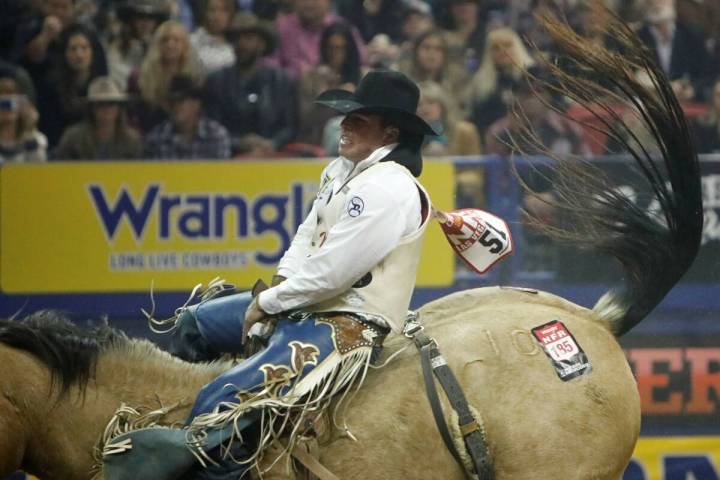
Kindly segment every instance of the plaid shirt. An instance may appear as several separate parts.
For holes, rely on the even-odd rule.
[[[231,143],[230,136],[226,128],[219,123],[205,117],[201,117],[191,142],[186,142],[176,130],[172,121],[166,121],[152,129],[146,138],[145,157],[153,159],[177,160],[186,159],[228,159],[231,154]]]

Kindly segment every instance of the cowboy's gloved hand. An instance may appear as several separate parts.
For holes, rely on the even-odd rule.
[[[260,307],[258,303],[258,297],[255,297],[251,303],[246,311],[245,316],[243,323],[243,335],[242,339],[243,345],[246,341],[248,336],[253,325],[259,322],[268,317],[267,313],[263,311]]]

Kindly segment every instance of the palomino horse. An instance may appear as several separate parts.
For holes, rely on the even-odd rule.
[[[630,31],[616,21],[611,34],[625,45],[624,56],[601,50],[553,19],[544,20],[552,37],[564,48],[578,76],[570,76],[549,65],[557,81],[549,86],[585,105],[594,101],[610,119],[600,116],[612,138],[626,144],[658,208],[643,210],[612,188],[596,171],[560,165],[554,188],[559,210],[572,229],[548,232],[615,256],[624,267],[625,285],[604,295],[591,310],[546,293],[497,287],[455,293],[419,309],[429,334],[436,339],[482,423],[497,480],[564,478],[613,480],[620,478],[634,448],[640,429],[639,399],[633,377],[616,339],[643,319],[657,305],[688,268],[697,254],[702,226],[702,207],[698,164],[683,115],[669,85]],[[94,448],[119,404],[152,409],[179,404],[163,421],[170,423],[184,420],[198,389],[227,368],[226,364],[193,365],[177,360],[144,341],[128,339],[104,326],[87,331],[63,321],[39,315],[24,322],[0,322],[0,393],[0,475],[22,468],[47,480],[90,479]],[[334,429],[322,442],[320,461],[342,479],[461,479],[465,474],[444,447],[426,400],[418,355],[412,347],[400,353],[379,372],[370,372],[361,390],[342,415],[356,440]],[[571,350],[582,349],[586,360],[581,374],[562,379],[553,355],[533,332],[552,321],[559,321],[572,336]],[[603,101],[622,101],[637,115],[654,138],[663,162],[652,161],[646,152],[653,145],[643,145],[615,110]],[[656,88],[649,90],[635,80],[634,69],[644,70]],[[408,344],[408,340],[397,336],[386,341],[387,354]],[[293,478],[279,461],[276,475]]]

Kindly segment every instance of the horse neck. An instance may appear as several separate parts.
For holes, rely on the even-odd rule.
[[[10,379],[3,374],[2,384],[8,383],[9,395],[17,399],[15,413],[23,419],[16,424],[25,426],[8,432],[0,431],[0,439],[10,438],[9,443],[22,439],[22,453],[11,452],[14,457],[21,456],[23,469],[46,480],[59,479],[87,479],[94,463],[93,450],[110,420],[121,403],[143,411],[178,405],[166,418],[168,423],[184,421],[200,388],[226,369],[227,365],[193,365],[174,358],[145,341],[132,341],[127,345],[110,349],[99,356],[94,373],[86,386],[74,385],[66,392],[59,395],[58,388],[50,389],[50,373],[47,368],[29,354],[0,346],[11,365],[18,365]],[[3,404],[0,399],[0,426],[4,424]],[[0,447],[9,448],[0,440]],[[7,458],[0,449],[0,458]]]
[[[129,345],[106,352],[98,360],[96,372],[88,387],[110,396],[115,404],[113,410],[119,406],[117,399],[134,408],[140,407],[152,409],[163,407],[180,402],[186,405],[191,405],[199,389],[230,367],[226,363],[203,364],[191,364],[172,356],[145,340],[133,340]]]

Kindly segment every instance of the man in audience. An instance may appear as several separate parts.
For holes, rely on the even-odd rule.
[[[62,42],[63,34],[78,26],[76,17],[75,0],[39,0],[40,9],[35,16],[31,17],[17,28],[15,36],[15,60],[25,68],[34,82],[39,98],[45,94],[53,94],[49,91],[48,76],[52,70],[59,67],[66,55]],[[96,33],[91,29],[86,29],[86,34],[96,61],[100,64],[106,65],[104,50]]]
[[[228,38],[235,50],[235,63],[210,75],[206,83],[207,114],[227,127],[232,135],[234,153],[242,156],[271,157],[296,137],[299,123],[297,87],[281,69],[263,64],[263,58],[273,50],[276,40],[272,29],[249,13],[238,13],[228,29]]]
[[[695,99],[702,96],[705,79],[707,53],[704,40],[701,35],[677,20],[675,0],[649,0],[643,24],[638,32],[639,38],[654,52],[656,61],[672,82],[675,93],[681,101]]]
[[[178,75],[172,79],[168,95],[171,106],[171,118],[157,126],[149,133],[146,142],[146,154],[147,158],[172,160],[207,159],[225,159],[230,157],[230,137],[226,128],[217,122],[207,118],[203,114],[202,91],[188,75]]]

